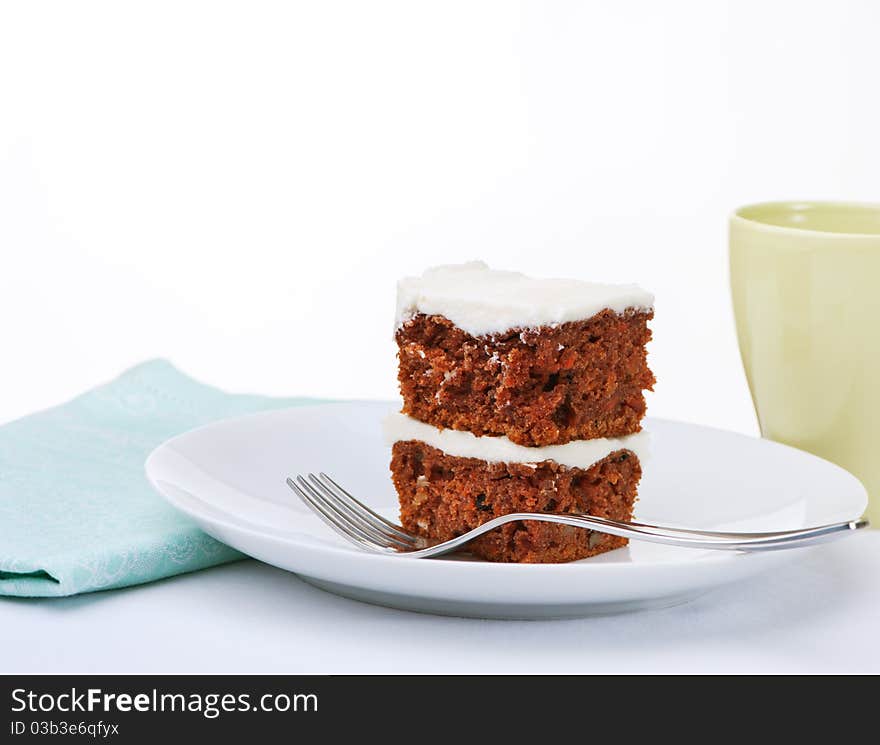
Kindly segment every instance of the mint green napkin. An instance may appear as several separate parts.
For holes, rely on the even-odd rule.
[[[193,381],[162,359],[141,364],[112,381],[69,402],[0,427],[0,595],[27,596],[64,596],[137,584],[240,559],[243,555],[202,533],[191,520],[176,512],[154,491],[143,472],[146,456],[165,439],[197,426],[226,417],[317,401],[228,394]]]

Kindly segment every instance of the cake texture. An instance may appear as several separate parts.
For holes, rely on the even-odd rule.
[[[641,471],[638,458],[628,450],[617,450],[587,469],[563,466],[551,460],[531,464],[491,462],[478,459],[453,456],[418,440],[396,442],[392,449],[392,478],[400,499],[402,525],[408,530],[431,540],[442,541],[462,534],[497,516],[513,512],[558,512],[581,513],[624,521],[630,521]],[[535,563],[565,562],[584,558],[626,545],[626,539],[563,525],[532,521],[517,521],[488,532],[467,545],[473,555],[492,561]]]
[[[529,446],[565,443],[577,439],[619,436],[638,432],[646,407],[643,390],[653,388],[654,378],[647,366],[645,346],[652,336],[647,324],[652,311],[628,311],[621,315],[605,310],[587,320],[529,329],[513,329],[501,334],[473,337],[441,315],[415,315],[397,330],[400,387],[404,413],[436,426],[470,431],[475,434],[504,435],[517,443]]]
[[[392,446],[392,478],[399,497],[403,527],[435,542],[458,536],[497,516],[514,512],[584,513],[625,521],[631,519],[648,436],[640,431],[645,409],[644,392],[654,384],[644,348],[652,336],[648,324],[653,315],[653,297],[635,285],[607,285],[572,280],[534,279],[518,273],[494,271],[480,262],[432,269],[399,282],[396,331],[402,411],[387,418],[385,438]],[[495,529],[467,545],[472,554],[492,561],[540,563],[577,560],[625,545],[627,540],[574,527],[533,521],[519,521]]]

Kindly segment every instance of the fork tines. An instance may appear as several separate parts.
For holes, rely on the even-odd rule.
[[[405,532],[355,498],[326,474],[322,472],[318,475],[309,473],[307,477],[299,474],[295,480],[287,477],[287,483],[307,505],[311,507],[326,524],[346,539],[353,540],[366,548],[383,552],[405,552],[420,548],[417,537]]]

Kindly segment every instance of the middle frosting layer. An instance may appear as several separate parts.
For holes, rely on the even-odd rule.
[[[516,444],[504,436],[475,436],[471,432],[449,429],[440,429],[395,411],[384,420],[383,429],[386,442],[390,445],[399,441],[418,440],[455,457],[475,458],[491,462],[538,463],[547,460],[552,460],[564,466],[587,469],[615,451],[630,450],[642,461],[647,460],[649,445],[649,434],[644,431],[619,438],[601,438],[572,441],[566,444],[529,447]]]

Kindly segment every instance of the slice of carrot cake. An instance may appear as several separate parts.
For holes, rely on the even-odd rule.
[[[638,431],[645,412],[644,390],[652,387],[654,378],[646,363],[645,346],[652,336],[647,322],[653,317],[653,296],[634,285],[617,286],[558,279],[533,279],[519,273],[490,270],[484,263],[474,263],[430,269],[421,276],[399,282],[396,340],[398,346],[399,378],[404,413],[435,426],[469,431],[478,435],[504,435],[520,445],[532,446],[559,444],[578,439],[621,436]]]
[[[570,280],[536,280],[517,273],[494,271],[478,262],[437,268],[399,282],[396,336],[403,410],[385,421],[385,435],[392,447],[392,477],[400,499],[402,523],[406,528],[432,540],[447,540],[499,515],[512,512],[577,512],[623,520],[631,519],[647,436],[640,432],[645,406],[643,391],[655,382],[646,362],[645,344],[651,338],[647,323],[653,315],[653,297],[636,286],[603,285]],[[555,524],[526,521],[508,524],[468,544],[474,554],[493,561],[556,562],[579,559],[625,545],[625,539]]]
[[[558,512],[581,513],[624,521],[631,519],[643,458],[647,450],[647,433],[643,432],[617,439],[578,440],[567,444],[530,448],[515,444],[505,437],[482,436],[455,430],[441,430],[397,412],[385,420],[385,437],[392,445],[391,475],[400,500],[401,523],[407,530],[436,541],[451,539],[499,515],[515,512]],[[488,560],[512,562],[562,562],[583,558],[626,545],[626,539],[558,524],[521,520],[489,532],[467,545],[472,553]]]

